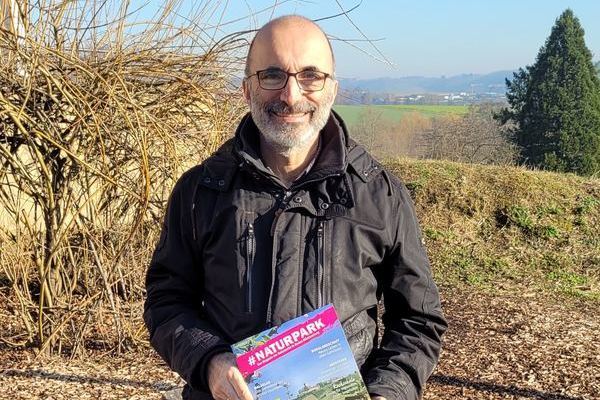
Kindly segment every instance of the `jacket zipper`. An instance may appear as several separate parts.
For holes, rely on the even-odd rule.
[[[323,285],[324,279],[324,223],[321,219],[318,224],[317,233],[318,250],[317,253],[317,308],[321,308],[324,304],[324,300],[323,295],[324,289]]]
[[[195,212],[196,204],[195,205],[198,192],[200,185],[196,185],[192,198],[191,207],[191,221],[192,237],[194,241],[194,243],[197,239],[196,218],[196,210]]]
[[[246,235],[246,289],[246,313],[252,313],[252,267],[254,259],[255,249],[255,237],[253,224],[249,221],[248,223]]]
[[[195,242],[197,239],[196,235],[195,216],[195,203],[192,203],[191,208],[191,221],[192,237]]]

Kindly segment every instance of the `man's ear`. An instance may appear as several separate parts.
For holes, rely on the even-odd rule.
[[[250,89],[249,84],[250,86],[249,79],[245,78],[242,81],[242,89],[244,98],[247,104],[250,105]]]

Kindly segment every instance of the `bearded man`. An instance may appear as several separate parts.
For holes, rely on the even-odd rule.
[[[153,347],[187,383],[182,396],[187,399],[252,399],[249,390],[236,365],[230,344],[330,303],[334,304],[372,399],[417,399],[437,362],[446,325],[409,194],[402,184],[350,138],[341,117],[331,110],[338,86],[334,73],[334,61],[330,43],[321,29],[309,20],[295,15],[275,19],[259,30],[250,47],[242,90],[251,112],[243,118],[234,136],[216,154],[183,175],[171,194],[163,228],[147,274],[147,296],[144,317]],[[377,323],[377,303],[382,298],[385,308],[382,336]]]

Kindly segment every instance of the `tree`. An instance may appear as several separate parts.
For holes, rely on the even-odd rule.
[[[573,172],[584,175],[600,174],[600,82],[592,61],[592,56],[584,41],[584,31],[571,10],[567,9],[556,21],[550,35],[539,52],[535,63],[514,73],[513,81],[506,79],[507,97],[510,107],[502,110],[498,116],[502,123],[513,122],[515,127],[511,128],[513,139],[520,148],[521,161],[531,166],[563,172]]]
[[[466,115],[462,116],[447,116],[434,119],[429,129],[425,131],[421,138],[421,157],[432,159],[444,159],[458,162],[487,164],[508,165],[513,164],[516,157],[514,146],[509,140],[506,132],[510,127],[502,127],[494,118],[494,114],[498,112],[498,106],[491,103],[483,103],[476,105],[471,105]]]
[[[399,121],[395,121],[385,116],[383,110],[375,106],[367,106],[364,111],[360,113],[358,120],[352,126],[352,136],[360,143],[372,154],[376,157],[381,159],[405,156],[413,157],[417,157],[417,137],[428,128],[431,123],[429,118],[418,112],[410,112],[403,114]]]

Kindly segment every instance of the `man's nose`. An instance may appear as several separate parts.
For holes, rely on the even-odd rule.
[[[295,76],[290,76],[285,87],[281,91],[280,96],[280,100],[285,102],[288,106],[292,106],[298,102],[302,97],[303,93],[299,86],[298,82]]]

